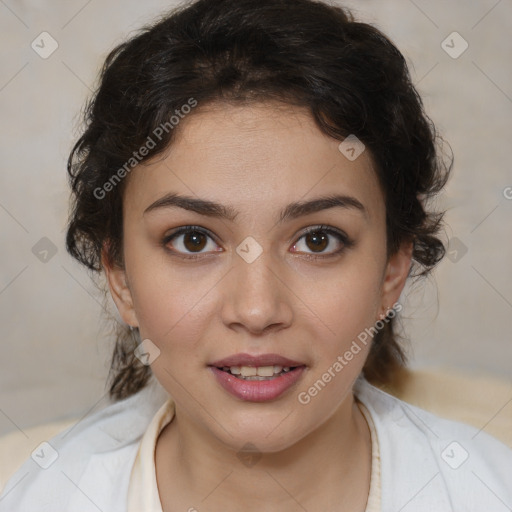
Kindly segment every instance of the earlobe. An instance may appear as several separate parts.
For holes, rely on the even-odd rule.
[[[397,302],[404,287],[411,267],[412,259],[413,242],[404,242],[399,250],[395,254],[391,255],[387,264],[382,286],[382,292],[381,307],[385,313]]]
[[[122,318],[130,327],[138,327],[138,323],[133,304],[133,300],[126,274],[124,269],[111,263],[106,254],[105,246],[102,252],[101,260],[111,295]]]

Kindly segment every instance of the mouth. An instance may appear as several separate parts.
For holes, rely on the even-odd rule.
[[[292,360],[276,354],[265,354],[257,356],[252,356],[248,354],[237,354],[214,362],[208,365],[210,369],[223,389],[239,399],[246,401],[259,402],[274,400],[278,398],[297,383],[308,366],[300,362]]]
[[[296,366],[290,366],[273,365],[269,366],[261,366],[257,367],[253,366],[231,366],[217,367],[218,369],[230,374],[238,379],[248,381],[258,381],[271,380],[279,377],[304,365]]]

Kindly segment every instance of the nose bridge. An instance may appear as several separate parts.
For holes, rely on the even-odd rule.
[[[272,288],[276,286],[275,279],[276,267],[274,259],[269,250],[265,250],[252,261],[248,261],[242,258],[236,267],[235,272],[236,272],[240,283],[245,283],[245,286],[254,293],[272,294]]]
[[[278,261],[268,249],[259,248],[257,257],[253,259],[256,248],[249,240],[247,246],[243,243],[239,246],[231,274],[229,292],[225,298],[224,313],[224,319],[226,323],[242,324],[249,330],[254,332],[262,331],[271,325],[278,324],[286,325],[291,321],[291,309],[287,296],[280,279],[278,278],[281,268]]]

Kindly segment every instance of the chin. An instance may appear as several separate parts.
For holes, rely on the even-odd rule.
[[[244,450],[243,446],[247,446],[246,450],[264,453],[275,453],[285,450],[301,440],[308,433],[303,430],[305,425],[301,423],[301,432],[296,431],[294,414],[289,415],[281,409],[264,415],[254,412],[250,413],[246,412],[240,415],[240,420],[236,422],[236,415],[230,416],[233,420],[222,424],[222,428],[217,424],[213,426],[215,430],[214,435],[225,445],[237,453]]]

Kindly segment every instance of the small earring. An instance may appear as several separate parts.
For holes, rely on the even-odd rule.
[[[386,311],[380,314],[379,317],[382,320],[387,317],[391,308],[389,305],[386,309]]]

